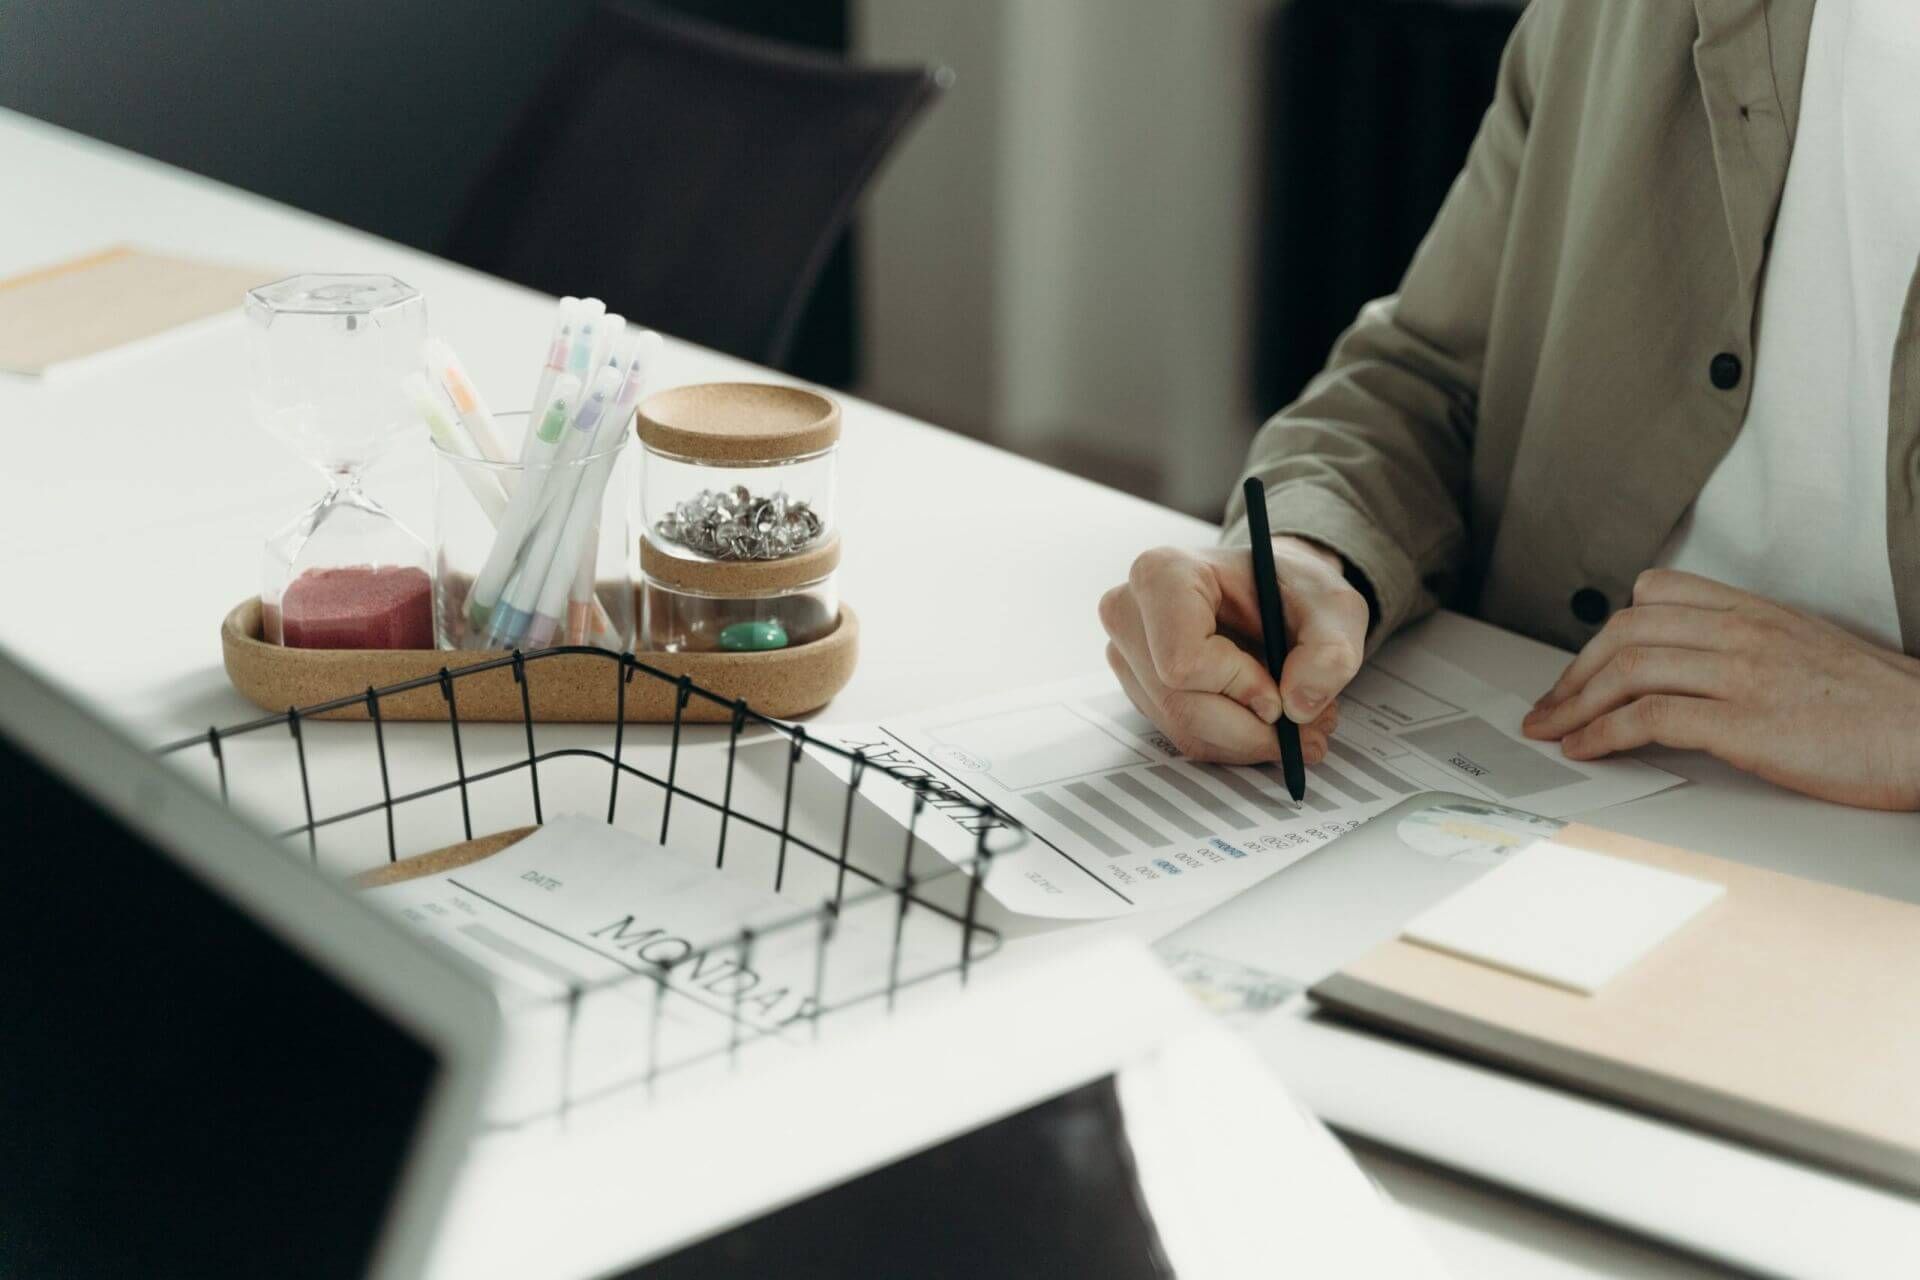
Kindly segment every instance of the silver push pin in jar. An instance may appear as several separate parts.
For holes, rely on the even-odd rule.
[[[641,404],[635,419],[642,450],[642,649],[756,651],[782,648],[824,638],[838,623],[838,603],[832,576],[840,555],[834,504],[841,411],[830,398],[807,389],[754,383],[718,383],[676,388],[655,394]]]

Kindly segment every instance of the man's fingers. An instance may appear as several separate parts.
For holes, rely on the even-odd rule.
[[[1303,733],[1309,728],[1315,729],[1324,735],[1330,735],[1338,725],[1340,704],[1337,700],[1330,702],[1317,718],[1309,724],[1301,726]]]
[[[1163,703],[1164,724],[1184,755],[1215,762],[1245,764],[1271,762],[1281,757],[1275,728],[1225,695],[1169,690]]]
[[[1284,617],[1291,643],[1280,683],[1288,716],[1300,723],[1311,722],[1322,707],[1351,679],[1362,658],[1370,613],[1363,597],[1345,578],[1339,557],[1326,549],[1290,536],[1274,538],[1274,562],[1281,592]],[[1254,638],[1262,631],[1249,551],[1236,551],[1205,562],[1214,570],[1220,620],[1230,629]]]
[[[1606,714],[1562,741],[1562,751],[1569,759],[1588,760],[1653,744],[1688,750],[1706,750],[1718,755],[1727,749],[1730,731],[1738,714],[1726,703],[1694,697],[1658,694],[1641,698]]]
[[[1246,764],[1271,762],[1280,756],[1275,729],[1243,706],[1224,695],[1173,690],[1158,681],[1149,664],[1137,663],[1125,649],[1109,644],[1108,660],[1135,705],[1168,735],[1182,755],[1197,761]]]
[[[1656,568],[1643,571],[1636,580],[1632,595],[1633,606],[1656,604],[1684,605],[1703,609],[1728,610],[1758,602],[1760,598],[1715,580],[1679,570]]]
[[[1731,694],[1737,657],[1688,649],[1631,645],[1617,650],[1609,661],[1578,689],[1563,700],[1527,715],[1521,727],[1530,738],[1556,740],[1639,698],[1656,694],[1675,694],[1724,699]]]
[[[1158,704],[1146,692],[1137,679],[1129,662],[1116,645],[1109,643],[1106,648],[1106,657],[1111,670],[1137,711],[1158,726],[1161,713]]]
[[[1303,725],[1315,722],[1358,671],[1363,657],[1369,612],[1363,598],[1342,580],[1328,587],[1298,591],[1286,601],[1288,618],[1294,638],[1283,668],[1280,686],[1288,717]]]
[[[1272,724],[1284,712],[1280,691],[1260,660],[1218,629],[1249,589],[1244,558],[1225,553],[1209,556],[1166,550],[1144,553],[1135,563],[1127,584],[1109,591],[1100,601],[1100,616],[1110,636],[1108,658],[1129,697],[1186,755],[1209,762],[1264,763],[1277,759],[1280,751]],[[1302,553],[1288,560],[1282,595],[1296,635],[1286,669],[1307,759],[1323,759],[1338,712],[1333,697],[1357,671],[1364,642],[1368,609],[1359,594],[1318,556]]]
[[[1169,680],[1149,638],[1161,600],[1140,600],[1134,587],[1130,586],[1113,589],[1101,601],[1100,615],[1113,643],[1118,646],[1147,695],[1169,712],[1169,691],[1218,693],[1250,709],[1252,718],[1270,722],[1280,715],[1279,693],[1262,666],[1225,636],[1211,635],[1200,645],[1188,646],[1200,655],[1192,669],[1173,672],[1188,683]],[[1229,672],[1216,681],[1203,678],[1209,662],[1213,670]],[[1231,653],[1214,655],[1210,646],[1222,646]],[[1162,716],[1155,718],[1164,730],[1174,731]]]
[[[1308,726],[1301,726],[1300,732],[1303,760],[1306,765],[1317,765],[1325,760],[1328,750],[1328,735]]]
[[[1261,662],[1217,630],[1222,594],[1210,567],[1196,557],[1178,552],[1148,552],[1137,559],[1129,579],[1144,647],[1159,683],[1172,690],[1226,695],[1271,723],[1281,712],[1280,693]]]
[[[1168,712],[1141,681],[1127,657],[1117,645],[1110,643],[1104,652],[1110,668],[1136,710],[1174,736],[1184,755],[1199,761],[1233,763],[1268,763],[1280,759],[1277,736],[1271,726],[1256,721],[1255,735],[1242,743],[1248,750],[1235,751],[1214,743],[1183,742],[1168,727]],[[1333,702],[1314,723],[1300,727],[1303,758],[1309,766],[1323,762],[1328,752],[1328,739],[1338,724],[1339,706]]]
[[[1742,644],[1746,629],[1756,625],[1752,620],[1724,611],[1672,604],[1637,605],[1617,612],[1566,667],[1554,685],[1536,704],[1537,711],[1549,710],[1575,694],[1626,647],[1726,651]]]

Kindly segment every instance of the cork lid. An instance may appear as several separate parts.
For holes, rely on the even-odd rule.
[[[840,558],[840,544],[837,532],[811,548],[794,555],[772,560],[696,560],[674,556],[658,548],[650,538],[642,536],[640,546],[640,565],[645,576],[668,587],[705,594],[745,596],[774,593],[806,586],[824,579],[837,568]]]
[[[841,416],[838,405],[825,395],[802,388],[770,384],[741,382],[701,384],[667,389],[647,397],[638,408],[636,430],[643,444],[656,452],[702,461],[734,464],[785,460],[817,453],[834,445],[840,436]]]

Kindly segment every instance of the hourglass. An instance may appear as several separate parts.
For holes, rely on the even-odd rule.
[[[433,640],[429,546],[360,489],[364,468],[417,424],[400,386],[404,377],[419,368],[426,331],[425,298],[392,276],[307,274],[250,290],[246,302],[252,377],[251,403],[256,421],[323,473],[330,487],[323,497],[266,542],[261,596],[264,636],[269,642],[304,648],[432,648]]]

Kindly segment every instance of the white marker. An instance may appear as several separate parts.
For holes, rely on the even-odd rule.
[[[479,450],[442,395],[438,394],[421,373],[412,373],[402,379],[402,390],[428,428],[433,440],[451,457],[477,461],[481,456]],[[485,516],[497,529],[508,506],[508,497],[497,476],[484,468],[460,466],[456,469]]]
[[[513,648],[529,636],[534,612],[555,567],[556,554],[574,508],[583,470],[601,471],[604,486],[604,467],[584,468],[571,464],[596,451],[601,427],[622,388],[621,378],[613,369],[601,369],[595,379],[548,471],[537,521],[496,607],[491,610],[481,648]],[[573,561],[569,557],[561,591],[572,582]],[[543,645],[553,632],[550,626],[534,643]]]
[[[593,503],[594,518],[584,537],[584,544],[577,553],[577,566],[566,604],[567,642],[584,645],[591,637],[591,630],[606,618],[594,595],[601,501],[597,495]],[[614,407],[609,432],[624,432],[663,344],[659,335],[649,329],[629,330],[630,346],[615,355],[624,380]],[[609,434],[607,441],[609,447],[618,440],[617,434]],[[603,475],[598,484],[602,492],[607,481]],[[612,459],[605,464],[610,475]]]
[[[486,632],[493,609],[520,557],[527,537],[546,505],[555,460],[568,433],[568,423],[581,399],[579,381],[567,373],[557,377],[538,421],[530,425],[527,442],[528,469],[525,473],[526,482],[518,485],[500,523],[494,545],[468,593],[467,612],[470,636]]]
[[[584,385],[590,386],[594,371],[594,358],[605,311],[604,303],[595,298],[587,298],[580,301],[575,312],[576,321],[572,344],[569,354],[568,371],[581,378]]]
[[[561,299],[558,305],[555,326],[549,345],[547,358],[539,376],[535,393],[529,404],[536,413],[548,402],[555,379],[566,370],[571,347],[576,310],[580,304],[578,299],[568,296]],[[530,432],[522,441],[521,460],[525,461],[528,443],[533,438]]]
[[[495,462],[509,461],[510,457],[501,441],[491,413],[449,345],[441,339],[432,339],[426,344],[427,363],[451,398],[458,413],[484,457]]]

